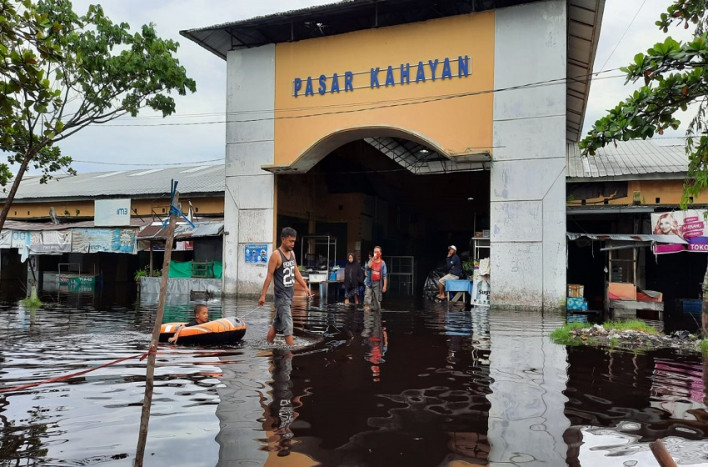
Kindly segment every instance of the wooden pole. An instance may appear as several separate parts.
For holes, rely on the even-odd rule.
[[[164,311],[165,301],[172,247],[177,217],[171,211],[169,223],[167,229],[167,238],[165,247],[160,290],[154,327],[148,357],[146,376],[145,392],[143,404],[138,442],[134,466],[138,467],[142,467],[146,444],[154,382],[154,371],[156,356],[156,352]],[[180,193],[176,192],[171,203],[176,206],[178,204],[179,194]]]
[[[656,459],[661,467],[677,467],[677,465],[671,456],[660,438],[650,444],[650,448]]]

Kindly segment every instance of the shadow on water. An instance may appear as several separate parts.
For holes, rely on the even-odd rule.
[[[676,460],[693,465],[708,465],[708,418],[702,356],[660,351],[638,355],[593,348],[565,347],[553,343],[547,335],[565,321],[563,315],[454,308],[428,302],[386,300],[381,312],[339,305],[295,304],[296,346],[287,349],[279,337],[272,346],[264,340],[273,312],[271,304],[258,308],[252,300],[209,300],[210,317],[242,316],[250,326],[243,341],[236,346],[208,348],[161,345],[158,353],[152,411],[146,450],[146,465],[291,465],[434,466],[460,464],[488,465],[656,465],[647,443],[661,437]],[[84,464],[132,465],[144,388],[145,364],[133,358],[68,380],[0,395],[0,465]],[[12,304],[0,305],[0,389],[76,372],[147,350],[156,303],[147,298],[132,306],[71,298],[34,311]],[[164,321],[186,321],[195,303],[174,299],[167,304]]]

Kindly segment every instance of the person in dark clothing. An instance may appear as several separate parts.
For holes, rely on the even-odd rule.
[[[168,343],[177,343],[180,333],[185,327],[190,327],[205,323],[209,320],[208,317],[208,307],[204,304],[197,304],[194,309],[194,318],[185,325],[180,326],[177,330],[173,336],[168,339]]]
[[[272,343],[276,337],[276,332],[281,331],[284,335],[286,344],[290,346],[294,345],[293,334],[293,325],[291,308],[295,282],[299,283],[305,290],[308,296],[312,295],[296,264],[294,249],[297,233],[292,227],[285,227],[281,233],[281,244],[274,254],[269,258],[268,269],[261,294],[257,305],[262,306],[265,302],[266,296],[271,280],[274,284],[274,294],[276,313],[274,320],[267,333],[267,342]]]
[[[458,280],[462,274],[462,268],[460,259],[456,252],[457,251],[455,245],[450,245],[448,248],[448,253],[446,259],[446,275],[439,280],[439,293],[437,298],[441,300],[445,299],[445,282],[448,280]]]
[[[363,270],[360,264],[356,259],[354,253],[349,253],[348,257],[348,261],[345,267],[344,281],[345,295],[345,304],[349,304],[351,298],[354,298],[356,304],[359,304],[359,298],[358,294],[360,285],[363,283]]]

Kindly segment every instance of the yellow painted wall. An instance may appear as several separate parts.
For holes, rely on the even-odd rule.
[[[640,199],[639,205],[680,205],[683,191],[683,180],[636,180],[628,182],[628,192],[627,197],[608,200],[608,205],[633,205],[634,192],[638,190]],[[704,192],[697,198],[692,201],[696,204],[708,204],[708,192]],[[585,200],[586,205],[603,205],[605,201],[603,197]],[[567,202],[568,206],[578,206],[582,205],[582,200],[577,199]]]
[[[494,12],[490,11],[386,28],[366,30],[291,43],[281,43],[276,46],[275,141],[275,166],[290,165],[321,139],[343,130],[367,127],[392,127],[414,132],[450,155],[461,155],[491,151],[492,139],[493,96],[494,74]],[[426,67],[426,82],[415,83],[418,62],[439,59],[436,81],[430,80],[430,69]],[[457,60],[459,56],[470,56],[470,75],[458,78]],[[445,57],[452,59],[452,79],[439,79]],[[410,84],[400,84],[399,66],[410,62]],[[394,86],[384,87],[388,65],[394,67],[396,82]],[[380,67],[378,89],[370,89],[371,68]],[[340,75],[340,93],[331,93],[329,87],[333,73]],[[322,73],[328,77],[326,95],[319,95],[317,81]],[[353,73],[353,91],[345,92],[343,76],[348,70]],[[308,75],[314,80],[314,96],[304,96],[305,84]],[[303,87],[298,98],[293,95],[295,77],[303,80]]]
[[[8,218],[18,220],[49,218],[49,208],[54,207],[57,218],[69,220],[73,218],[82,219],[94,217],[94,200],[84,201],[40,202],[34,203],[14,202],[10,209]],[[223,196],[215,197],[181,198],[182,207],[185,213],[188,209],[188,202],[191,201],[196,215],[203,215],[224,216],[224,201]],[[131,204],[131,210],[138,210],[131,212],[131,216],[149,216],[154,212],[160,215],[169,213],[169,200],[165,199],[154,200],[150,199],[132,199]]]

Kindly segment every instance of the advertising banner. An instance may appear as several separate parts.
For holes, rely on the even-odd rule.
[[[665,253],[672,253],[681,251],[700,252],[708,252],[708,223],[705,216],[706,210],[686,210],[661,213],[652,213],[651,218],[652,230],[654,234],[661,235],[678,235],[686,241],[689,245],[679,245],[675,244],[661,245],[655,245],[654,252],[658,254]]]
[[[72,246],[71,251],[77,253],[95,253],[99,252],[122,253],[135,254],[137,250],[136,233],[136,229],[129,229],[118,228],[114,229],[73,229]]]
[[[67,230],[65,231],[33,231],[30,235],[30,243],[29,248],[31,253],[46,254],[58,254],[71,252],[72,236],[71,231]]]

